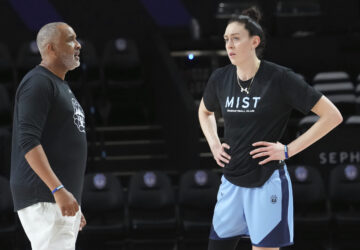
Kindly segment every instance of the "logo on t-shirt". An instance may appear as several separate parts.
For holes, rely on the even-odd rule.
[[[243,97],[236,97],[232,96],[232,97],[227,96],[226,98],[225,105],[227,112],[255,112],[256,109],[261,98],[262,97],[247,97],[249,96]]]
[[[74,119],[74,123],[77,127],[79,131],[85,133],[85,117],[84,112],[82,108],[75,98],[72,98],[72,104],[74,109],[74,113],[73,117]]]

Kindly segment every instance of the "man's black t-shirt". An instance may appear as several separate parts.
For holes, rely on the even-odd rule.
[[[24,156],[28,152],[35,147],[41,144],[49,161],[51,168],[68,191],[72,193],[80,205],[87,155],[87,145],[85,129],[85,119],[83,110],[66,82],[61,79],[42,66],[37,66],[26,75],[21,82],[16,92],[13,127],[11,166],[11,175],[10,179],[11,189],[13,195],[14,207],[16,211],[39,202],[55,202],[52,193],[46,185],[37,175],[28,164]]]
[[[277,161],[272,161],[262,166],[258,164],[263,158],[253,159],[249,152],[255,149],[252,144],[259,141],[276,142],[280,140],[286,128],[289,117],[293,108],[298,110],[305,114],[310,111],[320,98],[323,95],[309,85],[290,69],[262,59],[259,69],[254,78],[249,94],[242,92],[237,81],[236,66],[230,65],[220,68],[214,71],[209,80],[203,95],[205,107],[210,111],[214,111],[220,106],[221,111],[224,119],[225,133],[225,142],[231,146],[228,152],[231,156],[230,162],[224,166],[224,175],[231,182],[236,185],[246,187],[255,187],[262,186],[272,174],[274,170],[279,168],[285,163]]]

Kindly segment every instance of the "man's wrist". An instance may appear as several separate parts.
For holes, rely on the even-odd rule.
[[[54,194],[61,189],[65,188],[64,187],[63,185],[60,185],[58,186],[52,190],[52,194]]]

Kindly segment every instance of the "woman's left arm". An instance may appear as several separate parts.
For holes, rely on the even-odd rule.
[[[314,106],[311,111],[318,115],[319,117],[318,121],[314,124],[304,133],[288,145],[288,156],[291,157],[302,151],[320,139],[341,123],[343,119],[342,115],[333,103],[329,99],[324,96],[322,96],[319,100]],[[250,152],[253,158],[264,157],[269,156],[258,164],[262,165],[268,163],[269,161],[278,160],[284,160],[285,158],[284,145],[279,142],[275,143],[262,141],[253,143],[253,147],[258,147]]]

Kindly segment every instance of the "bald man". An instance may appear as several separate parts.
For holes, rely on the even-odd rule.
[[[85,116],[82,108],[64,79],[67,72],[74,69],[80,65],[79,57],[81,46],[77,40],[74,30],[68,24],[57,22],[59,23],[50,23],[41,28],[37,35],[37,43],[42,59],[41,63],[25,75],[17,89],[15,101],[12,144],[11,175],[10,179],[14,208],[17,212],[25,232],[30,240],[33,250],[66,250],[75,249],[75,244],[78,233],[85,225],[86,221],[80,210],[80,205],[87,155],[87,145],[85,129]]]

